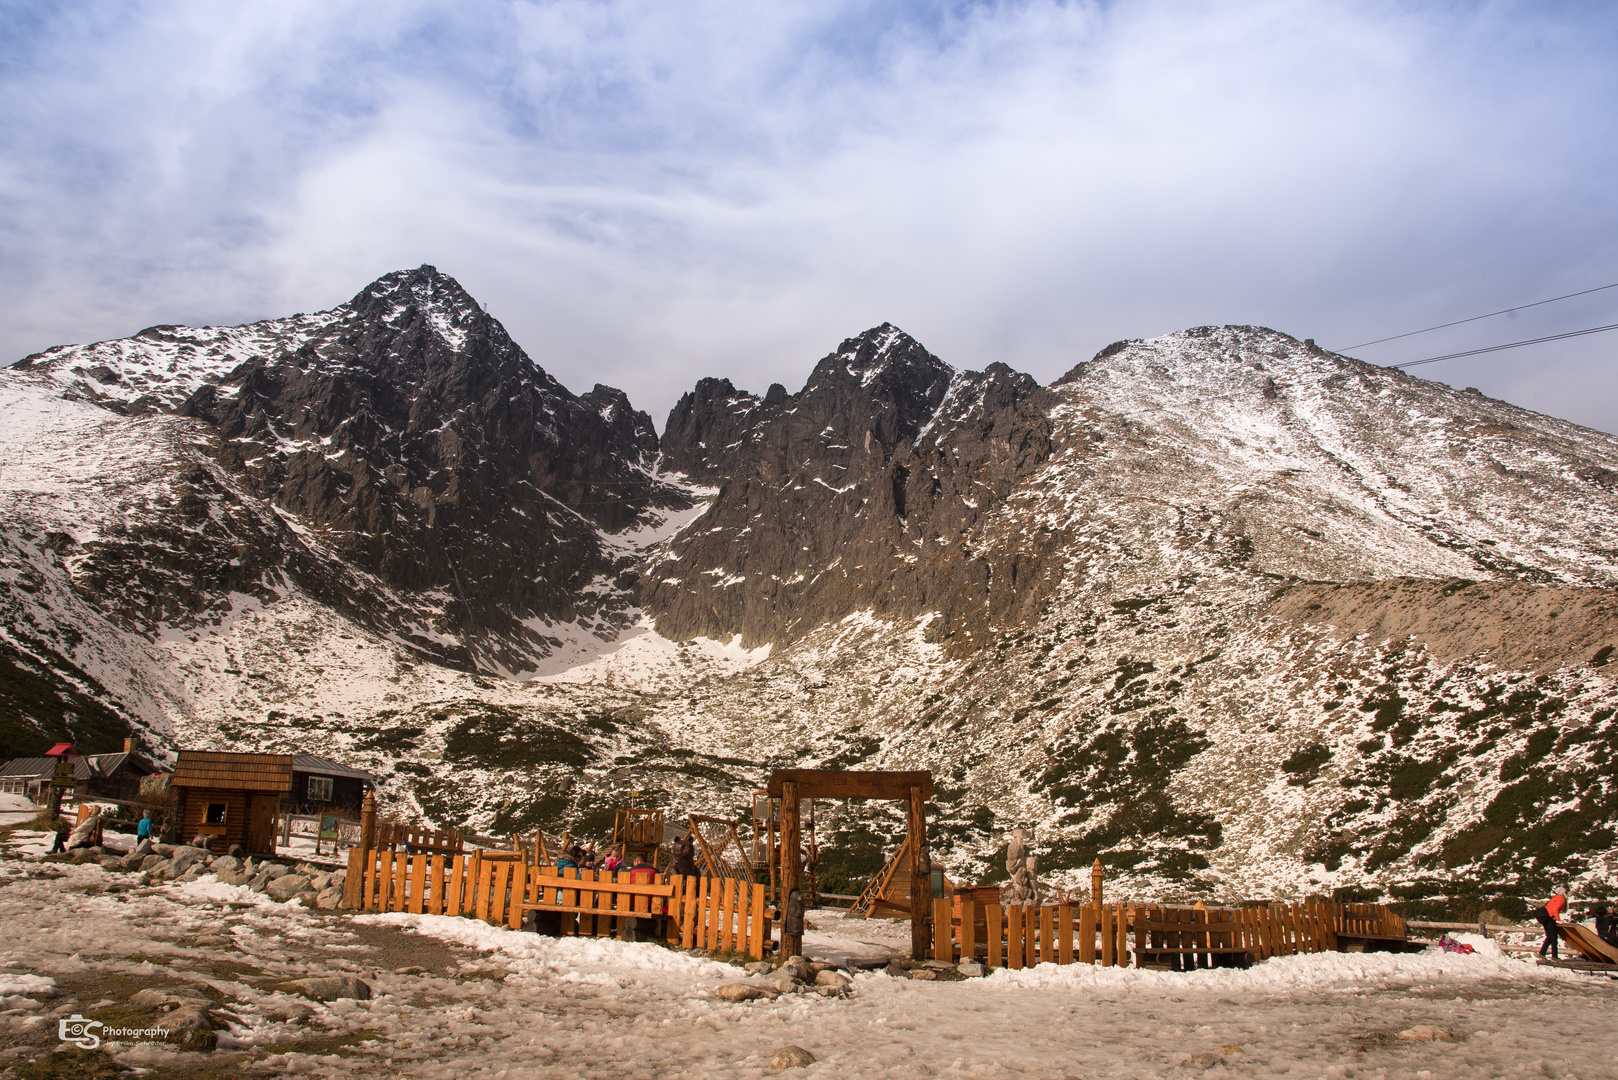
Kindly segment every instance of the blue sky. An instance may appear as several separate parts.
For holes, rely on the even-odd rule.
[[[889,319],[957,367],[1003,361],[1047,381],[1109,342],[1211,323],[1260,323],[1337,347],[1618,280],[1618,5],[1607,3],[1134,2],[1130,3],[693,3],[0,4],[0,362],[55,344],[126,335],[153,323],[237,322],[334,305],[388,270],[430,262],[460,279],[543,365],[576,391],[601,381],[622,387],[657,419],[701,375],[723,375],[760,392],[773,380],[798,388],[812,363],[845,337]],[[1418,372],[1610,431],[1618,431],[1618,333],[1424,367]],[[1618,289],[1358,353],[1381,363],[1618,321]]]

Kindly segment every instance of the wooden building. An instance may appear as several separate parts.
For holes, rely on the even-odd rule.
[[[125,739],[122,753],[71,756],[74,774],[76,798],[81,801],[89,800],[132,801],[138,798],[142,779],[160,771],[155,764],[133,749],[133,740]],[[0,768],[0,793],[20,794],[41,801],[55,771],[58,756],[15,759]]]
[[[199,835],[211,837],[210,847],[220,853],[238,844],[249,853],[274,854],[281,802],[292,795],[294,755],[215,752],[180,750],[172,782],[180,803],[177,808],[181,842],[188,842]]]
[[[370,774],[324,758],[301,753],[293,755],[293,783],[286,811],[300,814],[337,813],[346,819],[359,820],[365,792],[375,788],[375,780]]]

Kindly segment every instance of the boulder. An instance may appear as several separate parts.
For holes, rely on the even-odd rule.
[[[205,994],[196,989],[188,987],[161,987],[140,990],[130,997],[129,1004],[138,1007],[160,1009],[166,1011],[186,1005],[198,1005],[209,1008],[213,1003]]]
[[[155,853],[145,857],[140,863],[139,868],[141,872],[148,873],[156,871],[158,867],[162,866],[168,862],[166,858],[160,854]]]
[[[152,852],[165,858],[171,858],[177,849],[175,845],[163,843],[154,843],[151,848]]]
[[[171,865],[172,865],[171,874],[176,877],[181,876],[206,855],[202,849],[191,847],[183,847],[178,849],[172,858]]]
[[[1419,1025],[1397,1032],[1393,1037],[1400,1040],[1418,1042],[1453,1042],[1457,1041],[1455,1035],[1449,1029],[1434,1025]]]
[[[318,893],[329,887],[331,874],[327,873],[310,874],[310,887]]]
[[[751,975],[757,976],[762,975],[770,975],[774,970],[773,965],[767,961],[757,961],[744,966],[744,970]]]
[[[337,888],[326,888],[314,897],[314,907],[323,910],[334,910],[341,906],[343,895],[342,890]]]
[[[326,976],[301,980],[293,984],[300,993],[315,1001],[328,1002],[340,999],[371,1000],[371,988],[364,981],[352,976]]]
[[[124,869],[124,859],[116,856],[102,856],[98,861],[100,866],[108,870],[120,870]]]
[[[263,865],[262,872],[272,879],[281,877],[291,873],[290,869],[283,865],[272,863],[268,863]]]
[[[815,975],[814,985],[818,987],[827,987],[840,988],[847,987],[852,981],[849,977],[837,971],[828,968],[820,971]]]
[[[766,989],[755,984],[743,982],[735,982],[721,985],[715,989],[715,994],[723,1000],[731,1002],[739,1002],[758,999],[769,996]]]
[[[815,1057],[808,1051],[796,1045],[789,1045],[777,1049],[772,1055],[769,1061],[769,1067],[773,1069],[782,1069],[808,1066],[816,1061]]]
[[[212,1050],[216,1046],[217,1036],[212,1016],[208,1008],[200,1004],[183,1005],[164,1015],[157,1024],[169,1031],[169,1040],[164,1045],[176,1045],[172,1040],[178,1039],[178,1048],[186,1050]]]
[[[217,874],[241,870],[242,865],[241,861],[230,856],[221,856],[211,860],[208,868]]]
[[[956,969],[963,977],[981,977],[985,975],[985,969],[984,965],[970,961],[959,964]]]
[[[936,981],[939,977],[937,972],[925,967],[920,967],[909,970],[908,974],[911,979],[927,981]]]
[[[800,982],[806,982],[810,980],[811,976],[810,962],[800,955],[788,957],[781,966],[782,971],[790,972],[793,978]]]
[[[905,965],[897,961],[889,963],[885,969],[885,973],[893,977],[900,978],[908,977],[909,973],[909,968]]]
[[[266,894],[278,901],[285,901],[291,899],[309,887],[309,879],[301,875],[288,873],[272,877],[267,883],[265,890]]]
[[[765,985],[769,986],[779,993],[793,993],[800,984],[800,981],[794,977],[793,971],[784,967],[765,980]]]
[[[285,1022],[296,1022],[306,1019],[314,1014],[314,1010],[302,1003],[280,998],[258,1002],[258,1008],[267,1018]]]
[[[120,861],[120,868],[126,871],[135,871],[141,868],[148,853],[137,849],[122,857]]]
[[[230,885],[246,885],[250,879],[245,873],[239,870],[232,870],[228,869],[216,873],[220,883]]]
[[[346,880],[346,869],[341,869],[331,874],[331,879],[329,883],[331,887],[342,888]]]

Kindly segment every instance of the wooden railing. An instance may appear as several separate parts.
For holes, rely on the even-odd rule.
[[[1246,955],[1257,962],[1272,956],[1338,950],[1340,939],[1405,939],[1405,922],[1381,905],[1320,903],[1277,904],[1240,908],[1213,908],[1132,903],[1064,904],[1041,906],[1000,905],[940,898],[934,901],[932,956],[953,961],[976,959],[992,967],[1024,968],[1040,963],[1189,968],[1214,966],[1218,957]]]
[[[642,927],[678,946],[739,953],[762,959],[773,938],[766,886],[723,879],[657,875],[647,870],[612,873],[532,865],[524,852],[474,852],[458,855],[355,850],[351,850],[343,906],[352,909],[472,917],[518,929],[527,912],[556,913],[562,936],[643,937]]]
[[[376,848],[393,850],[406,845],[411,852],[423,852],[449,855],[463,852],[465,845],[464,836],[460,832],[433,830],[417,826],[408,826],[380,817],[375,821],[375,838],[373,842]]]

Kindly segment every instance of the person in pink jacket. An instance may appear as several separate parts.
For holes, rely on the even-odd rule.
[[[1539,955],[1544,957],[1548,948],[1553,960],[1559,959],[1557,922],[1566,909],[1567,903],[1567,890],[1559,886],[1547,904],[1536,910],[1534,916],[1544,929],[1546,934],[1545,942],[1541,947]]]

